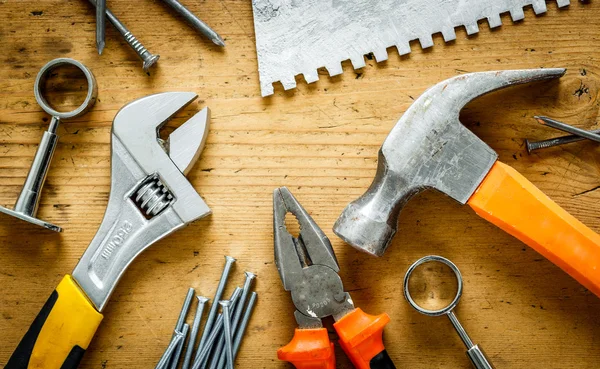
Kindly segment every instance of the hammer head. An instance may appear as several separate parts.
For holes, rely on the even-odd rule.
[[[426,189],[433,188],[449,196],[464,205],[478,187],[497,159],[497,154],[481,140],[461,124],[458,115],[464,106],[477,97],[508,86],[542,80],[560,78],[565,72],[564,68],[550,69],[520,70],[474,73],[458,76],[439,83],[428,90],[408,109],[392,130],[380,149],[376,176],[366,193],[348,205],[334,225],[334,232],[347,243],[360,250],[376,256],[382,256],[396,232],[399,213],[411,197]]]

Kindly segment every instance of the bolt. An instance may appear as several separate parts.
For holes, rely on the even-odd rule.
[[[186,323],[183,325],[182,334],[183,332],[183,337],[180,341],[176,349],[176,351],[174,351],[174,355],[172,359],[171,365],[171,369],[176,369],[178,366],[179,361],[185,342],[187,335],[188,335],[190,326]]]
[[[566,135],[568,136],[563,136],[546,140],[533,142],[526,139],[525,142],[526,147],[529,154],[533,151],[552,147],[567,144],[582,141],[586,139],[582,137],[575,135]],[[595,134],[600,134],[600,129],[588,131]]]
[[[183,338],[183,333],[179,331],[176,331],[171,341],[160,360],[159,361],[156,366],[155,369],[163,369],[170,358],[172,356],[173,352],[179,343]]]
[[[257,292],[252,292],[247,306],[243,317],[238,330],[237,329],[233,345],[234,355],[234,360],[237,355],[244,334],[247,327],[253,311],[256,302],[257,296]]]
[[[540,123],[562,131],[588,139],[596,142],[600,142],[600,135],[566,124],[547,117],[541,117],[535,116],[534,118]]]
[[[156,54],[156,55],[150,53],[137,39],[121,21],[106,7],[106,15],[108,19],[124,38],[127,43],[138,55],[142,59],[143,63],[143,70],[146,71],[160,59],[160,55]],[[95,6],[97,6],[96,0],[88,0]]]
[[[231,301],[227,300],[223,300],[218,302],[222,306],[222,310],[224,325],[224,332],[226,344],[227,366],[228,369],[233,369],[233,358],[232,327],[230,305],[231,307]]]
[[[191,362],[195,342],[199,329],[205,305],[209,300],[208,298],[201,296],[197,296],[198,302],[198,306],[193,321],[191,334],[189,339],[183,364],[181,369],[189,369]]]
[[[237,328],[240,319],[244,310],[244,307],[249,294],[252,282],[257,276],[253,273],[249,272],[245,272],[245,276],[246,276],[242,294],[241,296],[240,303],[237,304],[234,311],[234,316],[232,326],[232,331],[235,332]],[[224,350],[223,350],[218,358],[218,363],[217,368],[224,367],[226,358]],[[219,343],[223,346],[224,341]]]
[[[211,40],[214,43],[219,46],[225,46],[224,40],[212,29],[204,22],[195,15],[184,6],[180,2],[176,0],[162,0],[171,7],[188,21],[191,26]]]
[[[214,302],[220,301],[222,295],[232,266],[236,259],[230,256],[225,256],[226,262],[218,285],[217,290],[213,299]],[[201,350],[210,331],[214,322],[215,317],[217,313],[218,304],[213,303],[210,310],[204,329],[200,342],[198,350]]]

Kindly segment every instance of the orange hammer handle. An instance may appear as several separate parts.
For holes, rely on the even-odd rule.
[[[290,362],[298,369],[335,369],[336,364],[335,360],[334,345],[330,342],[327,330],[324,328],[316,329],[296,329],[294,336],[291,342],[277,351],[277,355],[280,360]]]
[[[389,316],[385,313],[377,316],[368,315],[358,308],[353,311],[334,323],[334,327],[340,338],[339,343],[356,368],[361,369],[396,369],[393,363],[388,355],[383,343],[382,336],[384,327],[390,320]]]
[[[561,268],[600,298],[600,236],[591,230],[559,206],[514,169],[500,162],[496,162],[477,190],[467,202],[480,216],[522,241]]]

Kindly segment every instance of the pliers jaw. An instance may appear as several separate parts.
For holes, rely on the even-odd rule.
[[[331,243],[324,233],[312,218],[294,197],[286,187],[275,189],[273,196],[274,216],[274,239],[275,261],[285,290],[290,291],[297,310],[295,316],[300,328],[313,328],[322,326],[320,319],[329,316],[333,316],[337,319],[354,309],[350,295],[344,291],[342,282],[338,274],[339,268]],[[298,237],[291,236],[285,225],[285,217],[287,213],[294,214],[300,226],[300,233]]]

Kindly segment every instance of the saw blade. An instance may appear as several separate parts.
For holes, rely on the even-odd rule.
[[[296,88],[296,76],[302,74],[307,83],[317,82],[319,68],[325,67],[331,77],[343,73],[341,62],[349,59],[356,70],[365,66],[364,55],[372,53],[378,63],[388,59],[387,48],[395,46],[401,56],[411,52],[410,42],[418,39],[423,49],[433,46],[432,34],[441,33],[446,42],[456,39],[455,27],[464,26],[468,35],[479,32],[478,21],[486,19],[491,29],[502,25],[500,14],[509,13],[513,21],[524,20],[524,7],[531,5],[536,15],[547,11],[545,0],[348,0],[252,0],[259,71],[262,97],[273,94],[273,83],[281,82],[285,90]],[[570,0],[555,0],[560,8],[570,4]]]

